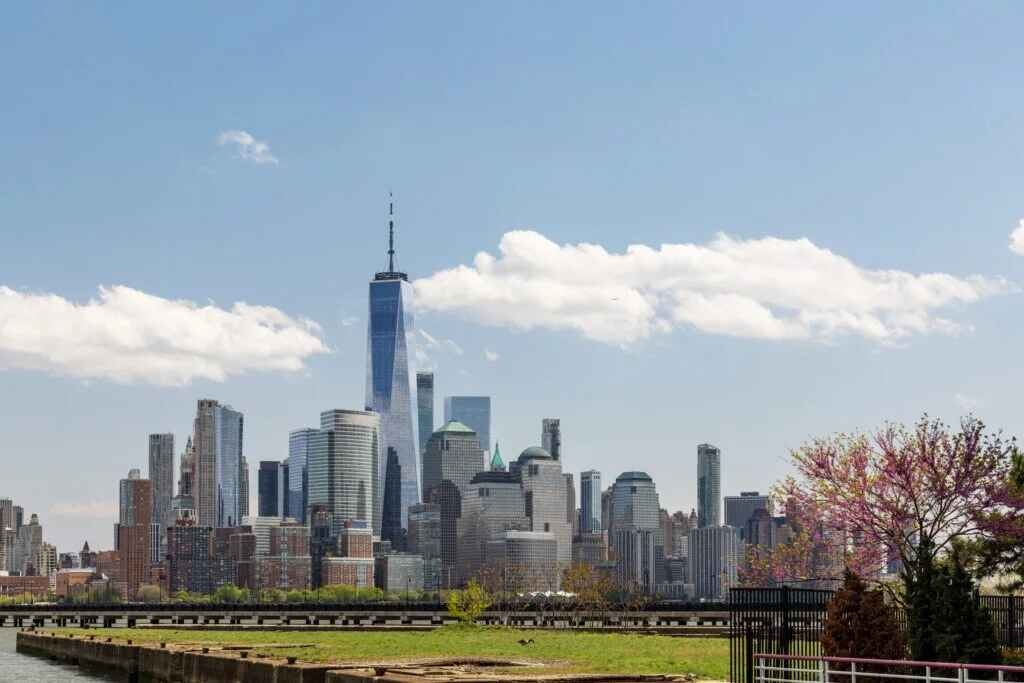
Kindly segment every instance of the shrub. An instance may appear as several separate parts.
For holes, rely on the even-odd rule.
[[[855,573],[846,570],[843,585],[829,603],[821,643],[826,656],[889,659],[903,659],[906,654],[906,645],[893,611],[886,603],[882,590],[869,590],[865,584]]]
[[[476,620],[491,604],[490,597],[485,589],[475,580],[471,580],[465,589],[451,591],[448,597],[447,606],[449,613],[456,617],[462,624],[473,624]]]

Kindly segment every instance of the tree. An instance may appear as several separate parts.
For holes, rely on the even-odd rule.
[[[998,575],[1002,578],[998,588],[1006,592],[1016,592],[1024,588],[1024,455],[1014,447],[1011,457],[1011,465],[1003,487],[996,494],[997,508],[983,516],[980,525],[985,534],[982,539],[973,541],[967,546],[976,564],[975,571],[979,577]]]
[[[863,580],[848,569],[844,575],[843,585],[828,604],[821,644],[825,655],[839,657],[853,657],[887,659],[903,659],[906,653],[906,645],[891,605],[886,604],[885,595],[881,590],[869,590]]]
[[[1013,442],[1005,443],[999,434],[987,434],[983,423],[972,416],[963,419],[958,430],[950,430],[942,422],[924,417],[910,429],[890,423],[872,435],[839,435],[814,441],[791,454],[800,478],[788,478],[780,488],[781,497],[799,509],[815,511],[822,529],[835,536],[845,560],[863,553],[867,558],[883,549],[899,558],[912,581],[922,562],[934,561],[956,541],[985,533],[987,517],[1005,502],[1004,491],[1011,460]],[[930,538],[928,546],[919,541]]]
[[[146,584],[140,586],[137,593],[137,601],[145,603],[158,603],[162,601],[163,594],[161,589],[158,585]]]
[[[451,591],[448,597],[447,606],[449,613],[456,617],[463,624],[474,624],[477,619],[491,605],[490,597],[485,589],[475,580],[470,580],[465,589]]]

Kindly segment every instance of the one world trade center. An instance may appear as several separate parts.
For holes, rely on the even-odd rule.
[[[414,321],[410,308],[412,292],[406,273],[396,271],[394,261],[394,238],[393,205],[389,205],[389,233],[388,270],[376,273],[369,285],[369,303],[367,353],[366,407],[381,415],[381,450],[378,458],[377,489],[374,501],[374,532],[380,532],[385,470],[390,449],[395,449],[401,469],[401,513],[402,527],[407,528],[408,507],[420,502],[420,466],[412,388],[415,384],[415,371],[410,362],[415,358],[413,337]]]

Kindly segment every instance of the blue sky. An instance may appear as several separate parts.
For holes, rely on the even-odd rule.
[[[841,5],[536,3],[351,3],[137,7],[43,3],[7,8],[0,35],[0,286],[10,289],[0,300],[0,492],[35,512],[61,549],[110,546],[117,478],[145,463],[147,433],[173,431],[183,446],[198,398],[215,397],[244,412],[249,463],[285,457],[288,429],[316,424],[320,410],[361,406],[364,387],[366,281],[384,262],[387,192],[396,193],[399,263],[426,296],[420,325],[441,343],[428,351],[440,394],[492,394],[495,434],[508,457],[539,440],[541,417],[562,417],[567,468],[602,470],[607,484],[623,469],[650,471],[668,508],[694,505],[696,445],[706,440],[723,448],[723,492],[765,488],[786,471],[786,453],[810,437],[930,414],[953,420],[969,407],[994,427],[1019,433],[1022,257],[1007,248],[1023,212],[1024,100],[1017,83],[1024,63],[1020,4]],[[589,260],[581,242],[621,255],[630,244],[650,246],[650,258]],[[446,273],[483,251],[497,258],[495,270]],[[85,312],[73,306],[100,300],[100,286],[130,288]],[[219,136],[242,130],[267,149],[240,144]],[[231,308],[238,302],[277,309],[274,315]],[[205,318],[176,300],[216,306]]]

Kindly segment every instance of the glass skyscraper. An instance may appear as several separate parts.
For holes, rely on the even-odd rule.
[[[240,525],[243,513],[247,512],[247,506],[242,503],[243,488],[242,484],[244,461],[242,456],[243,448],[243,414],[226,406],[217,406],[215,410],[215,447],[216,451],[215,468],[216,495],[215,499],[216,527],[231,527]]]
[[[387,454],[389,448],[395,448],[402,471],[401,496],[402,527],[407,528],[408,507],[420,502],[420,455],[417,427],[413,413],[412,394],[415,378],[411,361],[414,357],[413,337],[414,319],[409,307],[413,293],[406,274],[394,270],[393,221],[389,221],[390,240],[388,270],[377,273],[369,285],[369,305],[367,349],[366,408],[380,414],[381,453]],[[380,488],[385,478],[386,457],[378,457],[377,483]],[[379,533],[380,516],[376,515],[374,531]],[[382,500],[383,492],[379,487],[374,498]]]
[[[444,418],[446,423],[452,421],[460,422],[476,432],[482,450],[489,455],[491,451],[491,398],[487,396],[450,396],[445,398],[444,409]]]
[[[580,498],[581,520],[581,533],[598,533],[602,531],[601,499],[602,492],[600,472],[593,470],[581,472],[581,494]]]
[[[416,372],[418,430],[419,450],[421,457],[428,441],[433,432],[434,418],[434,373],[429,371]]]
[[[720,450],[716,447],[707,443],[698,445],[698,470],[697,474],[698,484],[698,527],[716,527],[721,525]]]
[[[152,518],[158,529],[159,542],[153,552],[156,559],[154,563],[158,562],[166,543],[165,536],[167,527],[173,524],[173,517],[170,504],[174,494],[174,435],[169,433],[149,435],[149,451],[148,474],[153,487],[153,507]]]
[[[292,430],[289,434],[289,453],[287,471],[285,516],[290,517],[302,524],[307,522],[308,491],[308,459],[310,451],[312,437],[318,430],[311,428]]]
[[[375,492],[380,488],[376,478],[380,456],[380,417],[371,411],[332,410],[321,413],[321,429],[312,431],[308,464],[308,503],[310,507],[320,505],[330,516],[332,534],[337,534],[346,522],[370,523],[376,517],[375,526],[379,525],[380,506]]]

